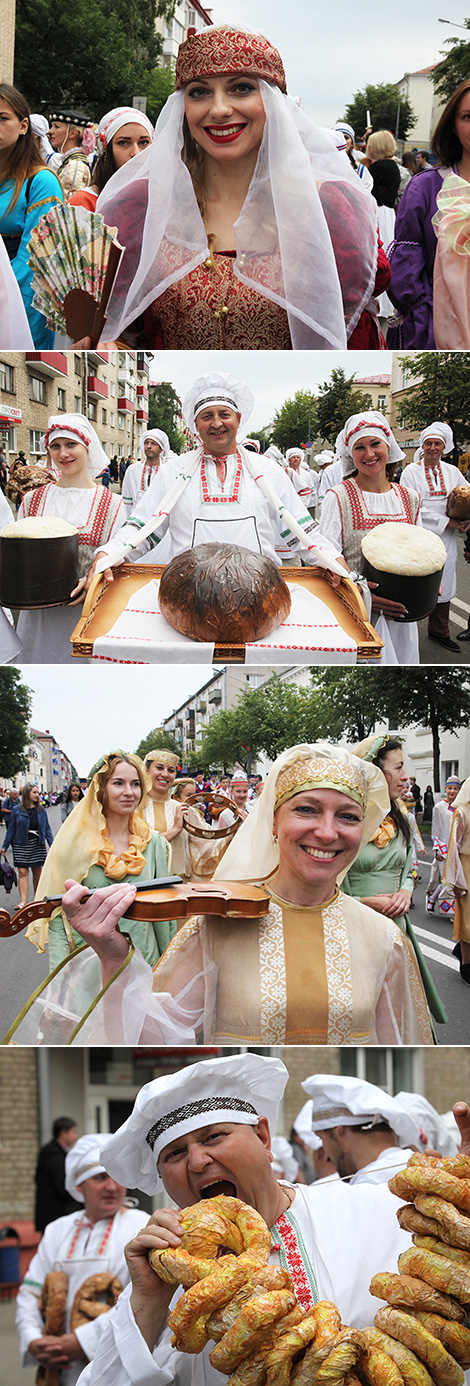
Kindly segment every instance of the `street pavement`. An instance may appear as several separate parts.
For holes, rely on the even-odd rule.
[[[20,1364],[18,1338],[15,1327],[15,1317],[16,1301],[15,1299],[5,1302],[0,1302],[0,1337],[2,1346],[0,1368],[0,1386],[34,1386],[37,1367],[22,1368]]]
[[[468,619],[470,615],[470,564],[466,564],[463,554],[463,542],[459,535],[458,544],[457,583],[457,595],[451,600],[449,627],[451,636],[455,641],[458,632],[466,629]],[[427,619],[419,622],[420,664],[454,664],[459,667],[470,663],[470,642],[458,642],[461,653],[449,651],[429,638],[427,632]]]
[[[461,981],[458,963],[452,954],[452,923],[448,918],[438,914],[431,915],[426,912],[425,893],[431,868],[431,853],[429,838],[425,838],[426,858],[419,857],[419,871],[421,878],[415,890],[415,904],[410,917],[415,934],[425,956],[449,1017],[447,1025],[435,1026],[438,1044],[451,1045],[468,1044],[470,1037],[470,989]],[[1,975],[0,994],[0,1039],[7,1030],[31,993],[48,974],[47,956],[40,955],[25,938],[24,933],[13,938],[0,940]],[[0,888],[0,907],[13,911],[19,904],[18,891],[13,891],[9,898]],[[60,824],[60,808],[53,808],[48,811],[53,832],[56,833]]]

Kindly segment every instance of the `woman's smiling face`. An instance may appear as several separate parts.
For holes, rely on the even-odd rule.
[[[294,881],[313,885],[331,883],[332,891],[339,872],[345,871],[359,850],[363,828],[363,813],[359,804],[342,792],[331,789],[313,789],[300,792],[280,806],[274,816],[274,832],[278,839],[280,863],[284,881],[289,877]]]
[[[256,152],[260,146],[266,117],[258,80],[245,75],[227,75],[218,77],[204,78],[191,81],[185,89],[185,113],[191,136],[202,151],[217,160],[232,161]]]
[[[360,485],[361,478],[371,477],[375,478],[385,474],[390,450],[381,435],[363,437],[353,444],[352,451],[352,458],[358,473],[358,481]]]

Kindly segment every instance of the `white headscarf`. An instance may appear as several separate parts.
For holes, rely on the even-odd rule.
[[[44,115],[37,113],[30,114],[30,123],[34,133],[39,139],[44,160],[47,162],[54,153],[53,148],[48,137],[49,127],[49,123],[47,119]]]
[[[452,450],[454,446],[453,432],[449,425],[444,422],[436,421],[424,428],[421,433],[418,447],[415,452],[413,460],[420,463],[424,457],[423,444],[427,439],[433,438],[440,438],[444,444],[444,456],[448,455]]]
[[[195,430],[197,415],[202,409],[215,404],[226,405],[241,416],[239,428],[244,430],[254,407],[255,397],[244,381],[234,374],[213,371],[205,375],[198,377],[184,398],[182,407],[183,417],[191,430]]]
[[[281,450],[276,446],[278,445],[271,444],[267,449],[263,456],[270,458],[282,466],[284,466],[284,458]]]
[[[115,134],[124,126],[131,123],[141,126],[152,138],[155,129],[148,117],[142,112],[133,107],[127,106],[122,106],[113,109],[102,116],[98,126],[97,137],[99,147],[102,152],[112,140]]]
[[[20,350],[35,349],[26,313],[18,283],[11,265],[3,239],[0,234],[0,313],[2,345],[4,349]]]
[[[45,445],[47,449],[50,443],[57,438],[63,437],[83,443],[88,450],[87,467],[90,477],[94,480],[108,465],[108,459],[100,442],[97,434],[91,423],[81,413],[62,413],[58,415],[49,417],[44,437]]]
[[[140,443],[141,456],[145,459],[144,444],[146,439],[152,439],[159,443],[161,448],[160,462],[163,463],[169,459],[171,450],[168,436],[163,430],[155,429],[150,429],[141,434]]]
[[[389,450],[388,462],[394,462],[403,459],[405,455],[394,436],[389,424],[381,412],[373,410],[366,410],[349,417],[344,427],[336,438],[335,452],[342,463],[344,477],[351,475],[357,469],[352,454],[352,449],[355,443],[365,437],[377,436],[383,439]]]
[[[350,771],[363,772],[361,782],[366,802],[361,842],[356,855],[361,852],[389,811],[390,803],[386,779],[377,767],[361,761],[345,748],[322,743],[300,744],[283,752],[275,761],[268,774],[263,791],[230,844],[214,874],[214,879],[257,881],[266,880],[280,866],[279,846],[272,836],[277,783],[281,772],[300,762],[314,759],[324,763],[325,771],[321,765],[319,780],[328,781],[329,773],[333,772],[337,781],[337,771],[344,769],[346,779]],[[348,794],[348,788],[337,782],[333,786]],[[338,881],[347,873],[345,868]]]
[[[272,1165],[273,1172],[283,1177],[290,1182],[295,1182],[299,1171],[299,1166],[298,1162],[295,1158],[293,1149],[289,1141],[284,1137],[278,1136],[272,1138],[271,1145],[272,1153],[274,1157]]]
[[[237,279],[287,310],[293,350],[342,349],[373,293],[377,260],[377,209],[342,154],[332,147],[331,138],[317,129],[291,98],[262,78],[258,83],[267,117],[256,166],[243,208],[235,225],[237,252],[233,270]],[[116,171],[100,195],[97,205],[107,224],[118,227],[118,239],[126,248],[108,310],[107,333],[113,340],[170,286],[207,260],[207,237],[189,171],[180,158],[183,141],[184,90],[171,95],[159,116],[151,148]],[[266,251],[269,255],[269,277],[266,273]]]

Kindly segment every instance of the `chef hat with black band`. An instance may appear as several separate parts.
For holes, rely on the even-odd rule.
[[[244,381],[234,374],[229,373],[212,372],[198,378],[185,397],[182,408],[183,415],[188,425],[191,429],[195,428],[198,414],[204,409],[217,404],[226,406],[241,415],[240,428],[245,428],[254,406],[255,400],[251,391]]]
[[[79,1138],[67,1153],[65,1163],[65,1187],[70,1196],[80,1202],[84,1202],[85,1198],[81,1188],[84,1181],[97,1175],[106,1173],[100,1158],[100,1149],[104,1138],[103,1133],[85,1135]]]
[[[312,1130],[318,1132],[340,1126],[352,1126],[368,1132],[385,1123],[396,1136],[400,1147],[419,1146],[419,1125],[397,1100],[375,1085],[363,1080],[342,1075],[315,1074],[301,1084],[304,1090],[312,1100]]]
[[[155,1080],[144,1086],[137,1096],[132,1114],[119,1130],[106,1141],[101,1150],[102,1163],[116,1181],[150,1194],[161,1191],[164,1186],[158,1170],[158,1162],[161,1151],[175,1140],[194,1130],[225,1122],[255,1127],[261,1117],[267,1117],[272,1133],[276,1128],[279,1106],[288,1077],[287,1069],[279,1059],[247,1053],[201,1061]]]

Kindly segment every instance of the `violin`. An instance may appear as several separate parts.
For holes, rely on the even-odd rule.
[[[126,912],[125,920],[151,921],[184,919],[196,914],[219,915],[225,917],[260,918],[268,914],[270,897],[263,888],[240,882],[221,881],[204,883],[183,882],[181,877],[171,876],[150,881],[135,882],[136,898]],[[9,937],[17,934],[37,919],[49,918],[62,901],[62,894],[23,906],[10,917],[8,910],[0,910],[0,937]],[[85,890],[82,898],[83,902],[97,892]]]

